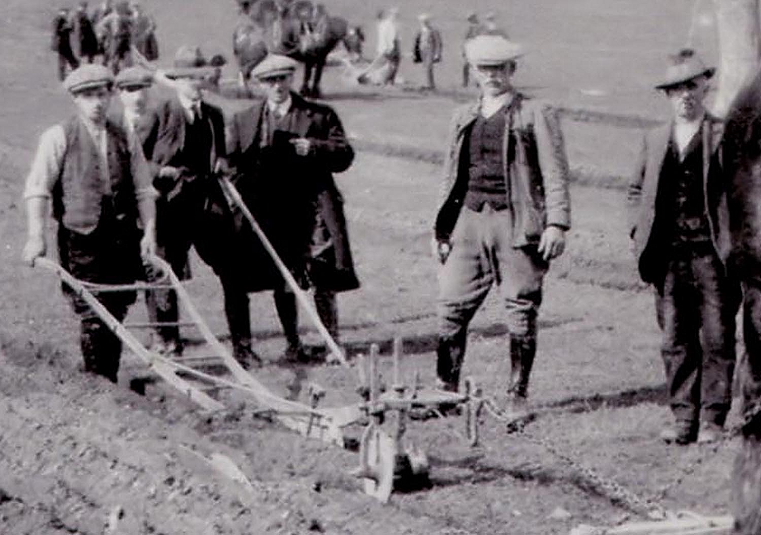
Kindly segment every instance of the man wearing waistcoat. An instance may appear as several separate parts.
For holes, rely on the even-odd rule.
[[[347,170],[355,154],[346,139],[340,119],[330,107],[307,101],[291,90],[296,62],[287,57],[271,54],[252,70],[251,77],[261,84],[267,96],[264,101],[235,115],[228,131],[228,155],[230,164],[237,174],[237,186],[259,224],[290,271],[306,287],[313,286],[316,307],[322,321],[335,339],[338,335],[336,293],[354,289],[360,286],[354,270],[343,209],[343,201],[332,174]],[[226,289],[225,297],[232,334],[234,323],[243,335],[250,336],[247,292],[273,289],[276,307],[287,341],[286,358],[299,359],[304,357],[297,329],[298,321],[295,295],[288,287],[265,251],[257,245],[254,255],[253,273],[235,289]]]
[[[662,332],[661,351],[675,424],[661,433],[665,441],[680,444],[714,441],[719,438],[731,403],[731,387],[735,362],[735,318],[739,304],[739,287],[729,272],[727,261],[730,252],[726,188],[719,150],[722,139],[722,123],[707,113],[703,104],[714,69],[706,67],[693,50],[684,50],[672,57],[664,79],[656,87],[664,91],[675,113],[668,123],[649,132],[645,138],[640,159],[628,191],[630,214],[630,235],[642,280],[654,286],[657,319]]]
[[[81,281],[109,284],[131,283],[143,274],[141,258],[153,253],[155,248],[154,230],[155,196],[146,162],[137,138],[108,120],[106,114],[114,81],[112,74],[104,66],[88,64],[73,71],[63,83],[72,95],[78,111],[76,116],[44,132],[26,182],[25,191],[28,225],[28,236],[22,258],[31,265],[46,253],[45,223],[48,201],[52,201],[53,217],[58,221],[58,248],[61,266]],[[101,375],[116,383],[121,351],[121,342],[80,297],[66,287],[64,291],[81,321],[81,347],[86,371]],[[135,292],[102,293],[97,297],[119,322],[125,317],[128,307],[135,299]]]
[[[565,246],[565,234],[570,225],[569,175],[563,139],[556,116],[548,106],[528,100],[511,86],[511,80],[521,48],[501,36],[476,36],[465,44],[466,55],[480,90],[480,101],[457,110],[451,124],[442,196],[435,224],[435,251],[441,264],[439,273],[437,375],[443,389],[454,391],[458,389],[465,351],[468,325],[493,284],[498,285],[502,294],[510,340],[511,375],[506,388],[509,408],[518,410],[526,404],[530,375],[536,352],[538,310],[542,300],[542,284],[550,260],[562,254]]]
[[[218,159],[225,156],[224,120],[220,109],[204,101],[202,89],[214,72],[198,47],[184,46],[177,51],[173,67],[165,72],[175,90],[175,94],[148,113],[139,130],[142,145],[152,171],[153,183],[159,194],[156,204],[157,254],[168,263],[182,281],[191,277],[187,254],[199,232],[206,232],[201,226],[201,216],[208,188],[217,185],[212,176]],[[153,321],[166,324],[157,329],[153,350],[170,354],[183,352],[178,325],[179,313],[176,293],[172,290],[156,290],[148,293],[149,314]],[[234,347],[234,354],[244,366],[251,364],[250,348]],[[201,258],[208,261],[205,253]]]

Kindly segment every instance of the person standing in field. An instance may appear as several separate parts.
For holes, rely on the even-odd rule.
[[[729,262],[730,245],[725,177],[720,154],[723,129],[721,121],[707,113],[704,103],[713,73],[692,50],[683,50],[672,57],[665,75],[656,88],[663,91],[673,107],[673,116],[668,123],[647,133],[628,192],[630,219],[629,232],[641,279],[654,286],[657,321],[662,331],[661,352],[675,425],[660,433],[664,441],[680,444],[711,442],[720,438],[731,403],[731,389],[735,364],[735,318],[740,300],[740,289]]]
[[[79,62],[72,49],[71,42],[71,35],[74,29],[70,19],[70,13],[68,8],[61,8],[54,20],[51,43],[51,47],[52,51],[56,52],[58,59],[58,77],[60,81],[64,80],[69,69],[74,70],[79,66]]]
[[[433,27],[431,21],[431,16],[426,13],[422,13],[418,18],[420,22],[420,28],[414,40],[413,51],[413,62],[423,64],[425,80],[424,89],[435,90],[434,65],[441,61],[443,46],[440,31]]]
[[[467,17],[468,27],[463,41],[462,52],[463,61],[462,78],[462,86],[466,88],[470,85],[470,70],[471,68],[465,53],[465,44],[471,39],[482,33],[482,27],[479,21],[478,16],[475,12],[470,12]]]
[[[528,99],[513,87],[512,80],[522,48],[499,35],[480,35],[466,42],[466,55],[479,88],[479,100],[457,110],[451,123],[441,200],[434,226],[434,252],[441,265],[439,269],[437,375],[441,388],[457,392],[465,354],[468,326],[492,286],[499,286],[503,299],[504,316],[509,332],[509,353],[512,370],[505,388],[509,407],[517,411],[526,406],[530,376],[537,349],[537,317],[543,294],[543,280],[551,261],[563,253],[570,222],[569,170],[562,134],[556,113],[551,107]]]
[[[78,48],[77,52],[81,61],[92,63],[95,57],[98,53],[98,44],[93,25],[88,13],[88,2],[83,0],[79,4],[74,16],[74,32],[76,37]]]
[[[52,203],[52,214],[58,225],[57,243],[60,262],[63,268],[80,280],[99,284],[127,284],[143,276],[142,258],[147,258],[155,252],[154,222],[155,218],[155,192],[151,186],[150,173],[138,140],[134,135],[107,119],[114,77],[104,66],[87,64],[71,72],[64,81],[64,86],[72,96],[77,112],[75,116],[43,132],[26,182],[24,196],[26,205],[28,237],[23,251],[23,260],[31,265],[48,250],[45,230],[48,208]],[[80,296],[65,286],[64,292],[80,321],[80,341],[85,370],[117,382],[122,342]],[[136,300],[136,293],[128,292],[100,293],[98,299],[118,321],[124,320],[129,306]]]

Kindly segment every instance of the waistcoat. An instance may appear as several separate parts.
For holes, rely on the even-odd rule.
[[[90,234],[98,225],[105,208],[118,219],[129,217],[137,219],[137,208],[134,186],[131,175],[131,156],[125,132],[108,120],[106,124],[108,175],[109,187],[102,178],[101,159],[97,146],[79,118],[75,117],[64,124],[66,147],[60,176],[53,190],[53,215],[65,228],[84,234]]]
[[[469,150],[468,187],[464,201],[467,207],[476,211],[482,210],[484,204],[488,203],[495,209],[499,210],[508,207],[504,172],[503,138],[505,130],[505,113],[500,110],[488,118],[479,115],[473,124],[467,146]]]

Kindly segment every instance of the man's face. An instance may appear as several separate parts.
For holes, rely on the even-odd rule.
[[[202,91],[201,91],[205,84],[204,79],[187,77],[188,78],[177,78],[175,81],[175,86],[179,95],[188,100],[194,102],[199,102],[202,98]]]
[[[112,93],[111,88],[102,86],[97,88],[89,89],[76,93],[73,98],[79,112],[84,118],[96,124],[104,124]]]
[[[506,92],[512,88],[511,81],[515,68],[514,62],[507,62],[499,65],[476,65],[474,70],[477,83],[481,90],[483,95],[488,96],[497,96]]]
[[[681,119],[690,120],[694,120],[701,116],[705,109],[704,104],[704,100],[708,90],[708,84],[705,76],[700,76],[696,78],[666,89],[666,94],[670,101],[676,117]]]
[[[259,80],[261,85],[264,89],[269,101],[278,104],[286,101],[289,95],[293,78],[293,74],[283,74],[269,77]]]
[[[140,115],[145,111],[148,101],[149,87],[127,87],[119,90],[119,96],[125,110],[134,114]]]

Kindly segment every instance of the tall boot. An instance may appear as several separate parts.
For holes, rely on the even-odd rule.
[[[454,392],[458,391],[461,371],[464,358],[466,343],[466,331],[461,334],[453,337],[439,337],[437,349],[437,376],[442,385],[443,389]]]
[[[319,317],[328,332],[336,343],[339,343],[338,320],[338,316],[337,301],[335,292],[329,290],[315,289],[314,296],[315,306]]]
[[[222,282],[224,297],[224,308],[230,334],[234,358],[245,368],[249,368],[255,364],[259,363],[259,359],[252,349],[249,302],[248,293],[234,284],[223,280]]]
[[[282,326],[287,345],[285,353],[286,359],[299,361],[306,360],[306,356],[302,347],[298,330],[298,310],[295,294],[281,290],[275,290],[274,295],[275,306]]]
[[[510,341],[511,372],[508,393],[513,399],[525,400],[527,398],[530,375],[536,353],[536,338],[533,334],[526,336],[511,336]]]

